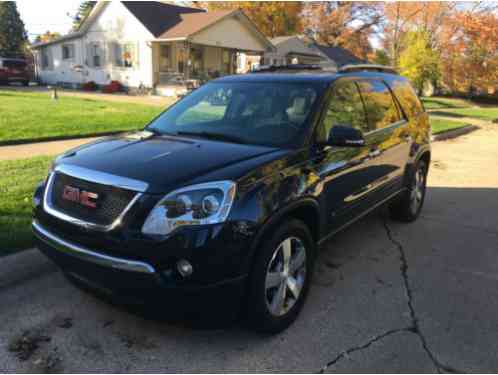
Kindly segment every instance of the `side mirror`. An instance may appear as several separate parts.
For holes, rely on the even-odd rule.
[[[328,139],[327,144],[331,146],[348,147],[361,147],[365,145],[365,140],[364,140],[362,132],[359,130],[350,126],[336,125],[330,131]]]

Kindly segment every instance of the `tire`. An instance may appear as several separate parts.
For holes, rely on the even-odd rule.
[[[249,290],[247,304],[248,320],[254,330],[261,332],[274,334],[282,331],[291,325],[296,319],[304,303],[308,293],[312,276],[316,245],[307,226],[299,220],[291,219],[286,221],[262,242],[259,252],[256,256],[249,282]],[[286,264],[284,256],[289,260]],[[290,257],[285,255],[290,253]]]
[[[22,85],[26,87],[28,87],[30,82],[29,80],[25,81],[22,81]]]
[[[415,166],[414,170],[410,177],[408,184],[408,189],[403,193],[399,199],[393,202],[390,206],[391,217],[395,220],[405,222],[414,222],[419,216],[423,206],[425,198],[428,167],[427,163],[423,160],[419,160]]]

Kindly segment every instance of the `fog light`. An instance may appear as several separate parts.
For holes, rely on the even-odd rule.
[[[192,266],[187,260],[183,259],[182,259],[178,261],[176,265],[178,271],[182,277],[187,277],[191,275],[193,271],[193,267]]]

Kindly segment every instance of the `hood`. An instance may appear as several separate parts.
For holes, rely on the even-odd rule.
[[[198,182],[205,176],[216,170],[220,171],[226,169],[227,173],[216,174],[224,179],[235,179],[243,173],[237,171],[236,164],[267,154],[277,152],[278,149],[268,147],[230,143],[193,138],[154,135],[148,132],[140,132],[114,137],[107,137],[71,150],[63,154],[56,160],[56,164],[69,164],[118,176],[130,178],[146,182],[149,186],[147,193],[165,193],[187,184],[194,179]]]

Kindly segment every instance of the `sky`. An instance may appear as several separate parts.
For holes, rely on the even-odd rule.
[[[29,38],[32,40],[38,35],[50,30],[52,32],[58,32],[65,35],[71,28],[72,24],[72,20],[68,14],[74,15],[76,12],[81,1],[79,0],[16,0],[17,6],[22,19],[29,34]]]

